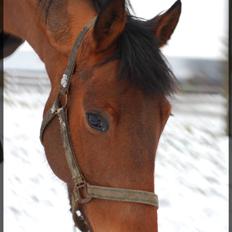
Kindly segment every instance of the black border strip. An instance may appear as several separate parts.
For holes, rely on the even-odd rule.
[[[3,211],[4,213],[3,206],[4,202],[3,201],[3,82],[4,84],[3,77],[3,59],[0,59],[0,231],[3,231]],[[0,34],[0,54],[2,58],[3,56],[3,0],[0,0],[0,24],[1,29]]]
[[[229,231],[232,232],[232,223],[231,225],[232,219],[232,196],[231,198],[232,190],[231,192],[232,188],[232,159],[230,155],[231,155],[232,149],[232,89],[231,91],[232,85],[232,27],[232,1],[230,0],[229,1],[228,5],[229,3],[228,13],[229,17],[228,18],[229,20],[228,25],[229,35],[228,43],[229,41],[228,50],[228,89],[229,93],[228,104],[228,123],[229,147],[229,172]]]
[[[3,82],[4,84],[3,77],[3,59],[1,60],[0,58],[0,231],[3,231],[3,211],[4,213],[3,206],[4,202],[3,201]],[[0,54],[2,58],[3,56],[3,0],[0,0],[0,25],[1,29],[0,34]]]
[[[229,136],[231,140],[232,134],[232,100],[232,95],[231,97],[232,92],[231,87],[232,89],[232,27],[232,12],[231,14],[232,8],[232,0],[229,0],[229,13],[228,11],[229,17],[229,26],[228,24],[229,32],[229,38],[228,59],[229,63],[228,61],[229,79],[229,84],[228,82],[229,88],[229,100],[228,104],[229,110]]]

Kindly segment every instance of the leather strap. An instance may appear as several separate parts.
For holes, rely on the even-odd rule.
[[[43,145],[43,136],[44,132],[47,127],[55,117],[57,113],[58,107],[59,109],[58,103],[58,99],[56,99],[52,106],[44,116],[43,119],[40,130],[40,140]]]
[[[61,93],[63,94],[67,93],[70,85],[72,74],[73,74],[76,62],[77,52],[78,54],[78,49],[80,46],[86,34],[89,30],[94,24],[96,20],[96,17],[95,17],[87,24],[85,26],[82,31],[81,31],[74,44],[70,55],[69,57],[67,66],[64,72],[63,76],[61,80]]]
[[[91,197],[92,198],[105,200],[118,201],[134,203],[137,203],[149,205],[158,208],[158,196],[151,192],[144,191],[138,190],[127,189],[123,188],[107,187],[96,186],[87,184],[87,192]]]
[[[69,129],[68,124],[67,116],[67,112],[66,108],[60,108],[57,112],[60,124],[60,132],[62,137],[63,145],[65,153],[66,160],[72,176],[73,181],[75,185],[79,185],[83,183],[84,182],[84,178],[81,173],[80,168],[77,164],[73,150],[71,142]]]
[[[82,192],[85,196],[85,198],[82,197],[84,196],[80,196],[79,191],[75,190],[73,194],[73,205],[75,202],[77,203],[84,199],[88,202],[92,200],[93,199],[97,199],[115,201],[137,203],[149,205],[158,208],[158,196],[151,192],[143,191],[139,190],[135,190],[123,188],[109,187],[97,186],[86,183],[86,185],[84,185],[80,188],[85,188],[84,192]]]

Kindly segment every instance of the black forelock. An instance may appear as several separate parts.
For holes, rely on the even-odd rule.
[[[169,95],[175,92],[176,86],[176,79],[174,75],[168,66],[166,60],[162,54],[159,48],[158,41],[155,37],[151,25],[147,23],[143,20],[139,18],[132,16],[129,12],[129,10],[131,7],[130,1],[126,1],[126,10],[128,11],[128,16],[126,25],[124,30],[117,42],[117,49],[115,53],[112,57],[105,59],[107,60],[111,60],[116,58],[120,60],[119,77],[120,79],[129,81],[137,87],[144,91],[146,93],[159,93]],[[106,5],[109,0],[92,0],[98,12]]]
[[[118,43],[118,48],[116,53],[118,54],[120,61],[120,71],[119,75],[120,79],[126,79],[135,84],[139,88],[140,88],[147,93],[154,93],[158,92],[162,94],[168,95],[172,94],[175,90],[175,76],[167,65],[166,61],[159,48],[158,41],[155,37],[150,26],[140,19],[129,15],[124,31],[119,38]]]

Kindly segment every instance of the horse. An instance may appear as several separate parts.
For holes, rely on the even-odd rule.
[[[168,42],[178,23],[181,12],[181,1],[177,0],[168,10],[147,21],[134,16],[130,12],[130,1],[120,0],[24,0],[18,1],[4,0],[4,37],[11,41],[15,41],[11,50],[9,43],[5,42],[6,51],[5,56],[11,54],[25,39],[31,45],[45,65],[51,85],[51,89],[44,110],[41,131],[41,140],[43,144],[48,162],[55,175],[64,181],[67,185],[74,222],[83,231],[106,232],[126,232],[131,231],[158,232],[157,218],[158,200],[155,194],[155,159],[158,143],[165,125],[171,113],[171,105],[167,97],[176,91],[176,78],[168,66],[160,50]]]

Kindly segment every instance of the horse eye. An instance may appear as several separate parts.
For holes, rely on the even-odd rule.
[[[90,127],[97,130],[102,132],[106,132],[108,130],[109,126],[108,122],[104,117],[97,113],[92,113],[90,112],[86,114],[87,116],[87,120]]]

